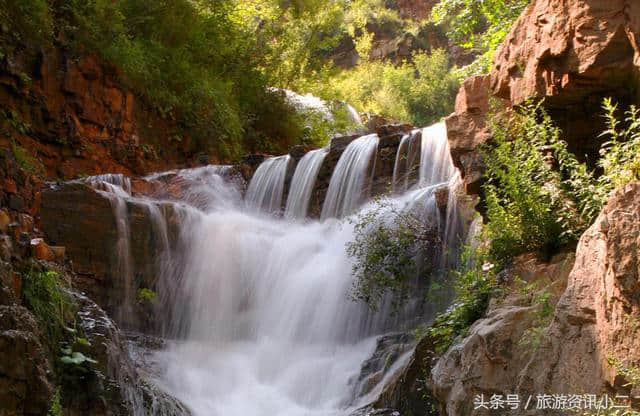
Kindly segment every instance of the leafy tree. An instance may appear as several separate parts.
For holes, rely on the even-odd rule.
[[[362,112],[368,112],[399,120],[412,122],[416,125],[427,125],[436,121],[452,112],[460,80],[453,72],[446,54],[443,50],[434,50],[431,54],[423,53],[415,53],[412,60],[396,65],[390,62],[372,61],[363,63],[350,70],[338,72],[326,69],[318,74],[315,79],[299,81],[299,89],[308,90],[317,95],[347,102],[353,105]]]
[[[487,72],[490,67],[493,53],[509,32],[512,24],[520,15],[530,0],[441,0],[432,11],[432,20],[438,24],[444,26],[448,37],[461,47],[472,50],[480,55],[470,67],[466,74]]]

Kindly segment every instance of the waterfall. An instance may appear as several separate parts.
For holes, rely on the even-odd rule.
[[[111,204],[116,225],[117,234],[116,251],[116,264],[112,273],[120,280],[123,291],[123,299],[117,311],[117,315],[120,321],[129,322],[129,318],[133,315],[133,303],[135,299],[133,291],[134,284],[133,269],[133,260],[131,255],[130,242],[130,229],[129,218],[127,210],[126,200],[131,194],[131,184],[130,179],[121,174],[103,174],[82,179],[81,181],[91,186],[107,198]]]
[[[113,176],[92,182],[114,202],[118,218],[127,218],[126,202],[147,203],[161,267],[158,283],[159,315],[166,320],[164,331],[168,347],[153,353],[152,361],[160,368],[151,375],[156,385],[185,404],[194,416],[347,416],[376,399],[390,373],[368,386],[369,380],[361,378],[363,366],[375,353],[378,336],[423,322],[431,311],[422,298],[411,299],[399,314],[391,313],[391,298],[386,296],[377,312],[349,299],[354,283],[352,259],[344,247],[355,238],[358,216],[381,210],[384,220],[391,222],[397,213],[410,210],[445,236],[445,252],[454,249],[460,229],[455,191],[461,180],[449,157],[446,130],[439,124],[403,137],[394,168],[396,191],[382,206],[367,200],[375,166],[378,135],[363,136],[351,142],[340,157],[330,181],[320,221],[289,221],[304,218],[318,172],[328,153],[328,148],[309,152],[298,162],[286,203],[285,219],[258,213],[280,211],[290,156],[267,158],[255,172],[244,200],[224,167],[209,167],[153,174],[147,179],[166,183],[167,188],[179,187],[179,192],[169,192],[170,200],[152,200],[131,196],[131,188],[123,178]],[[420,152],[420,175],[414,186],[406,177],[416,164]],[[397,370],[409,360],[405,353],[389,367]],[[127,221],[118,221],[118,235],[127,236]],[[119,253],[130,261],[130,254]]]
[[[440,183],[448,182],[455,174],[455,168],[451,160],[446,128],[445,122],[441,122],[422,129],[422,135],[420,167],[420,175],[419,179],[421,185]]]
[[[404,135],[397,150],[393,173],[392,184],[394,193],[405,192],[409,189],[412,175],[414,170],[417,166],[418,159],[421,134],[421,130],[415,130],[410,133]]]
[[[324,148],[311,151],[304,155],[297,165],[291,184],[286,206],[284,217],[290,219],[303,219],[306,217],[311,196],[317,177],[319,171],[328,152],[328,148]]]
[[[341,156],[332,175],[320,218],[324,219],[334,217],[341,218],[350,214],[364,202],[369,195],[371,178],[374,170],[375,157],[379,139],[375,133],[357,139],[350,143]]]
[[[270,213],[275,213],[280,211],[282,207],[282,200],[286,175],[291,157],[287,155],[267,159],[257,169],[252,178],[247,191],[246,198],[248,206]]]
[[[430,184],[441,184],[446,187],[446,211],[445,215],[446,219],[443,234],[444,254],[442,258],[442,267],[454,267],[458,260],[458,244],[462,236],[463,225],[459,214],[457,193],[461,190],[462,184],[459,171],[455,167],[452,160],[447,135],[445,122],[441,122],[422,129],[419,185],[424,186]]]

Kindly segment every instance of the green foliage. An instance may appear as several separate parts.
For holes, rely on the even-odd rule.
[[[42,171],[43,169],[42,165],[39,160],[34,157],[28,150],[18,144],[14,141],[12,141],[12,151],[18,165],[23,170],[28,173],[37,173]]]
[[[621,360],[614,357],[608,357],[608,364],[615,368],[618,375],[622,376],[628,382],[624,387],[640,388],[640,368],[636,366],[630,365]]]
[[[559,139],[560,132],[540,105],[528,104],[502,118],[495,118],[490,122],[495,142],[485,149],[485,159],[488,181],[484,187],[486,197],[488,224],[488,235],[491,240],[490,254],[493,260],[502,265],[518,254],[535,251],[551,253],[561,246],[576,240],[593,219],[599,205],[593,198],[592,191],[596,185],[593,177],[566,148],[566,144]]]
[[[360,127],[352,121],[345,105],[339,102],[334,102],[330,104],[331,113],[333,118],[329,119],[321,112],[315,111],[303,112],[300,116],[305,127],[303,131],[301,143],[317,147],[324,147],[332,137],[338,135],[356,131]]]
[[[471,70],[467,71],[467,75],[487,72],[489,70],[493,53],[507,35],[512,25],[529,2],[529,0],[441,0],[432,11],[432,20],[438,24],[444,26],[448,37],[461,47],[475,51],[479,56],[471,66]]]
[[[72,302],[70,297],[64,288],[64,283],[61,277],[57,272],[51,271],[32,271],[25,275],[23,293],[24,299],[27,306],[34,314],[42,326],[51,345],[55,345],[62,337],[62,331],[68,318],[72,312]]]
[[[446,54],[443,50],[434,50],[431,54],[423,53],[414,53],[412,61],[407,61],[399,65],[388,62],[375,61],[365,62],[350,70],[337,72],[326,69],[314,78],[299,81],[298,89],[312,92],[320,97],[339,100],[350,103],[361,112],[368,112],[399,120],[411,122],[416,125],[426,125],[436,121],[452,112],[460,80],[453,73]]]
[[[601,135],[609,139],[602,147],[600,151],[601,157],[599,164],[603,171],[603,175],[599,178],[599,184],[602,189],[600,197],[604,200],[610,191],[634,180],[640,179],[640,110],[633,105],[624,114],[624,121],[619,121],[616,115],[619,106],[609,98],[604,100],[603,107],[605,111],[605,117],[607,124],[607,130]]]
[[[432,267],[434,253],[439,252],[440,243],[437,231],[430,223],[409,212],[384,211],[386,202],[381,200],[375,208],[360,215],[355,221],[354,240],[347,244],[347,254],[354,259],[353,272],[355,279],[351,294],[354,300],[363,301],[373,309],[377,309],[386,293],[393,293],[393,307],[398,308],[410,294],[411,282],[417,279],[426,279]]]
[[[560,139],[560,132],[540,105],[528,103],[508,116],[492,120],[491,125],[494,136],[494,144],[485,150],[488,181],[484,188],[486,196],[489,236],[491,240],[491,255],[494,260],[502,265],[518,254],[536,251],[551,253],[563,245],[575,241],[597,216],[612,190],[640,177],[640,121],[638,109],[631,107],[625,114],[625,120],[619,121],[616,117],[619,108],[609,98],[603,103],[608,129],[601,135],[610,139],[602,145],[598,164],[603,173],[598,177],[568,151],[566,143]]]
[[[538,350],[544,340],[546,328],[549,324],[553,315],[555,308],[551,301],[551,294],[543,289],[542,291],[534,292],[531,298],[531,304],[535,309],[533,322],[531,327],[525,331],[521,340],[519,344],[527,346],[533,351]],[[534,287],[528,290],[535,290],[535,284]]]
[[[20,41],[34,41],[39,43],[46,44],[50,42],[53,31],[53,24],[51,16],[50,5],[48,0],[22,0],[18,1],[10,0],[0,0],[0,19],[1,31]]]
[[[193,1],[184,0],[153,2],[146,0],[127,0],[114,2],[110,0],[67,0],[63,7],[65,30],[71,43],[79,50],[97,51],[106,59],[122,69],[131,85],[168,117],[182,116],[202,137],[211,134],[224,139],[239,139],[246,121],[236,93],[243,88],[258,91],[264,87],[253,80],[261,77],[251,66],[249,45],[246,37],[230,20],[232,5],[229,1]]]
[[[152,302],[156,299],[157,295],[153,290],[146,288],[142,288],[138,290],[137,295],[138,300],[145,302]]]
[[[57,388],[52,398],[50,407],[47,413],[47,416],[63,416],[63,411],[61,403],[61,395],[60,388]]]
[[[62,352],[62,356],[60,357],[60,361],[64,364],[76,366],[81,366],[86,363],[92,363],[94,364],[98,362],[86,356],[82,353],[77,351],[73,351],[69,348],[64,348],[60,351]]]
[[[454,302],[447,311],[437,316],[432,326],[429,330],[429,335],[433,341],[437,354],[443,354],[458,336],[464,336],[470,325],[483,316],[488,306],[490,298],[499,292],[495,276],[495,266],[489,262],[489,258],[484,249],[477,249],[473,251],[467,246],[461,252],[461,266],[459,270],[453,271],[453,283],[456,295]]]

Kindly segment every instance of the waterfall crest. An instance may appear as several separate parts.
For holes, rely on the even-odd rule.
[[[371,177],[374,170],[375,157],[379,139],[375,133],[357,139],[350,143],[341,156],[332,175],[320,218],[325,219],[333,217],[341,218],[354,212],[367,198],[369,194]]]
[[[163,333],[171,340],[164,350],[154,353],[153,361],[161,367],[154,381],[164,390],[179,399],[196,416],[328,416],[346,416],[375,400],[383,387],[387,376],[367,387],[362,365],[373,356],[379,336],[424,321],[428,308],[421,299],[411,300],[399,315],[391,313],[390,299],[386,298],[377,312],[351,300],[353,262],[344,247],[354,239],[357,216],[382,209],[376,202],[367,202],[377,158],[378,135],[367,135],[352,141],[344,150],[331,177],[320,221],[294,221],[305,217],[318,172],[330,150],[320,149],[307,153],[298,163],[288,196],[284,218],[259,213],[280,212],[291,159],[289,155],[266,159],[255,172],[244,201],[226,173],[229,167],[208,167],[152,174],[147,179],[180,187],[170,200],[132,197],[130,182],[118,175],[93,178],[88,181],[111,199],[118,219],[118,233],[126,243],[128,204],[142,204],[149,215],[160,267],[157,289],[161,309],[157,312],[168,321]],[[394,172],[395,192],[382,207],[383,216],[391,220],[397,212],[413,211],[446,236],[449,251],[459,231],[454,190],[460,180],[448,154],[446,131],[441,124],[407,134],[398,150]],[[420,176],[413,185],[402,175],[420,159]],[[403,355],[390,368],[400,369],[409,356]],[[121,270],[133,279],[131,268]],[[119,253],[130,262],[131,253]]]
[[[298,163],[292,180],[285,211],[284,217],[288,219],[304,219],[307,215],[310,200],[316,180],[318,174],[324,160],[328,153],[328,148],[323,148],[308,152]]]
[[[246,199],[248,206],[271,213],[275,213],[281,210],[282,201],[287,170],[291,159],[290,155],[284,155],[267,159],[260,165],[254,174],[247,190]]]

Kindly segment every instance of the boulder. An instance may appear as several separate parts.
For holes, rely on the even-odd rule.
[[[31,313],[26,309],[20,306],[0,306],[0,415],[43,415],[47,413],[53,394],[52,378],[53,374],[52,367],[48,359],[47,352],[40,339],[40,332],[36,321]]]
[[[30,243],[31,249],[32,254],[36,259],[46,261],[51,261],[55,260],[56,256],[54,252],[48,244],[41,238],[35,238],[37,239],[32,239]]]
[[[544,293],[552,306],[558,301],[566,286],[568,276],[574,262],[573,254],[562,253],[545,263],[532,255],[525,255],[517,258],[511,268],[499,276],[506,286],[505,291],[510,294],[503,299],[492,301],[485,317],[474,323],[468,331],[468,335],[451,347],[436,361],[431,369],[428,383],[433,396],[438,401],[441,413],[450,416],[476,414],[491,414],[474,410],[474,397],[483,394],[488,397],[495,393],[504,395],[518,393],[517,382],[519,375],[535,354],[535,348],[528,342],[523,342],[532,327],[545,324],[537,321],[540,306],[532,300]],[[516,285],[533,284],[527,291]]]
[[[489,111],[489,76],[475,76],[464,81],[456,98],[455,112],[445,119],[452,160],[455,166],[460,169],[467,193],[471,195],[480,194],[483,181],[484,166],[480,147],[492,136],[486,124],[486,118]]]
[[[583,393],[640,396],[640,391],[631,392],[628,380],[618,373],[611,361],[618,360],[627,368],[640,366],[640,299],[640,256],[640,183],[635,182],[615,192],[594,224],[583,234],[578,245],[575,265],[568,279],[568,286],[557,306],[554,318],[544,337],[545,342],[524,370],[518,386],[521,391],[543,391],[553,393]]]

